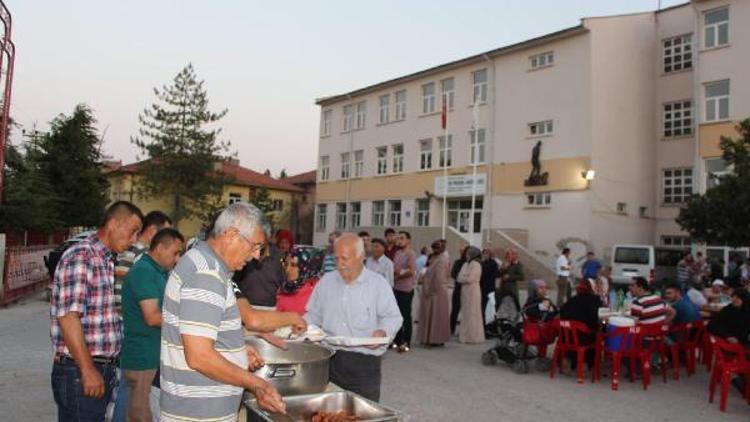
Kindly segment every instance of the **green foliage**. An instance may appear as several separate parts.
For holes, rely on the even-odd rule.
[[[288,177],[286,170],[287,169],[282,169],[279,176],[279,179],[284,179]]]
[[[207,127],[226,116],[226,109],[216,113],[209,111],[207,93],[203,81],[199,81],[193,68],[190,64],[177,74],[171,85],[153,89],[158,101],[145,109],[139,117],[141,128],[138,136],[130,139],[148,159],[144,164],[142,175],[137,187],[138,194],[144,198],[171,198],[173,203],[172,217],[177,225],[183,219],[196,218],[206,222],[222,206],[221,199],[223,183],[227,181],[220,167],[222,156],[227,156],[230,142],[218,141],[220,130]]]
[[[706,191],[704,195],[694,195],[680,211],[677,222],[695,241],[737,247],[750,245],[750,119],[745,119],[736,127],[741,137],[735,140],[727,137],[721,137],[720,146],[723,152],[722,157],[733,171],[721,176],[714,176],[719,184]]]
[[[275,224],[274,217],[273,202],[270,196],[268,189],[264,187],[261,187],[254,191],[251,202],[254,205],[263,212],[271,225]]]

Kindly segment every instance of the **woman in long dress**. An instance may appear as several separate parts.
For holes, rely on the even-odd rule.
[[[461,285],[461,320],[459,330],[459,341],[462,343],[479,343],[485,340],[484,330],[481,305],[481,290],[480,283],[482,268],[480,263],[481,251],[475,247],[471,247],[466,251],[467,261],[463,266],[460,272],[457,280]]]
[[[441,346],[450,339],[449,302],[447,287],[449,280],[450,261],[448,256],[445,252],[445,244],[439,239],[431,245],[433,253],[429,258],[425,273],[420,278],[419,282],[422,287],[421,291],[419,319],[417,335],[420,343],[427,346]]]

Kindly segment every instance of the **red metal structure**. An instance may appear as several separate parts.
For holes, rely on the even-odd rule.
[[[11,102],[12,85],[15,55],[15,46],[11,39],[12,18],[10,12],[2,0],[0,0],[0,20],[4,26],[0,40],[0,86],[2,86],[2,108],[0,118],[0,203],[2,203],[3,194],[5,155],[9,118],[9,113]]]

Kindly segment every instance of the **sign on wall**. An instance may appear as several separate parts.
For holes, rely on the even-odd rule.
[[[434,191],[436,196],[459,197],[471,196],[473,192],[477,195],[484,195],[486,192],[486,173],[480,173],[476,175],[476,188],[473,174],[447,176],[447,193],[446,195],[445,181],[445,177],[436,177],[434,181]]]

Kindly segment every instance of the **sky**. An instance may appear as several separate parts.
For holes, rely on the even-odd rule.
[[[165,86],[188,62],[193,64],[199,77],[205,81],[212,110],[228,109],[228,114],[221,120],[222,138],[230,141],[243,166],[277,175],[283,168],[291,175],[316,168],[320,109],[314,104],[316,98],[334,95],[579,24],[582,17],[640,12],[657,9],[659,0],[411,0],[349,1],[163,0],[3,0],[12,13],[16,59],[11,116],[26,129],[48,130],[48,122],[61,113],[70,114],[76,105],[84,102],[94,109],[105,153],[128,164],[140,157],[130,138],[139,131],[138,114],[155,101],[153,87]],[[686,0],[661,0],[662,8],[682,3]],[[16,145],[22,141],[19,128],[11,139]]]

